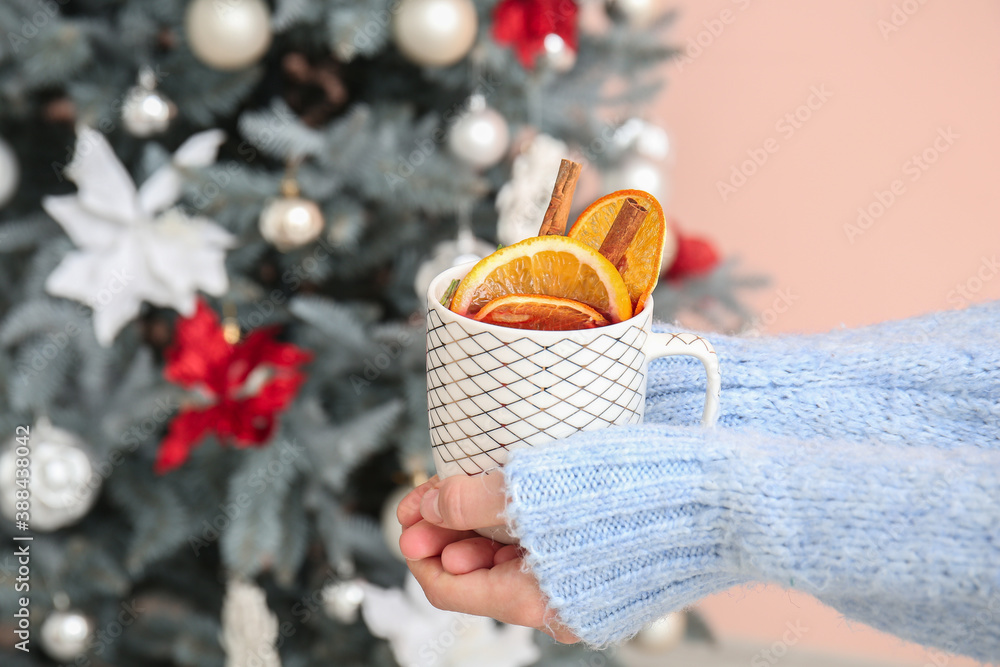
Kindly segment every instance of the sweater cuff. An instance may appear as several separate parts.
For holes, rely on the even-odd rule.
[[[731,564],[740,560],[727,548],[720,491],[706,471],[717,462],[707,448],[703,430],[649,425],[581,433],[545,447],[515,450],[506,466],[508,526],[527,552],[525,560],[561,621],[585,642],[599,647],[627,639],[651,621],[741,582]]]

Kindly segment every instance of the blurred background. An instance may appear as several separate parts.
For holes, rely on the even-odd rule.
[[[584,163],[574,211],[613,189],[640,188],[658,196],[671,223],[656,298],[657,316],[710,330],[748,333],[819,332],[1000,298],[999,160],[1000,7],[989,1],[853,0],[823,6],[786,0],[337,0],[4,0],[0,5],[0,254],[0,542],[31,535],[30,602],[22,604],[14,546],[0,554],[0,654],[5,667],[49,665],[406,665],[518,667],[524,665],[933,665],[938,655],[847,620],[808,596],[771,585],[732,589],[652,625],[622,649],[606,653],[554,646],[539,634],[437,612],[407,583],[393,510],[400,497],[430,472],[422,310],[426,285],[439,271],[537,233],[561,156]],[[30,654],[20,650],[17,615],[30,612]],[[30,468],[30,502],[23,498],[15,470]],[[974,663],[948,655],[951,667]]]
[[[762,325],[769,332],[815,332],[952,308],[1000,297],[1000,278],[994,268],[1000,253],[1000,159],[1000,128],[994,120],[1000,112],[1000,53],[995,38],[1000,27],[1000,8],[996,3],[974,0],[956,3],[872,1],[850,1],[822,6],[792,2],[682,2],[672,41],[689,54],[666,66],[670,82],[652,114],[672,131],[678,151],[669,210],[687,224],[709,232],[726,252],[735,253],[772,277],[772,285],[747,297],[762,315]],[[735,590],[709,599],[699,607],[721,632],[747,638],[778,640],[788,620],[800,620],[810,628],[799,645],[923,666],[930,661],[926,651],[849,621],[804,595],[774,587]],[[718,186],[771,137],[779,149],[733,193]],[[881,215],[862,219],[858,209],[880,213],[877,205],[898,178],[905,187]],[[829,99],[790,122],[817,87],[829,92]],[[710,28],[728,10],[732,20],[717,37]],[[954,142],[937,141],[942,129],[953,132]],[[776,303],[786,311],[764,316]],[[976,663],[951,657],[949,665]],[[791,302],[785,309],[782,289]]]
[[[821,8],[792,2],[707,2],[679,3],[680,15],[672,42],[697,57],[680,58],[666,67],[670,82],[652,114],[671,129],[678,149],[670,211],[688,224],[708,230],[726,252],[736,252],[772,276],[774,292],[753,294],[753,303],[761,310],[771,305],[779,287],[788,290],[797,301],[766,327],[771,331],[819,331],[842,325],[855,326],[999,297],[1000,285],[989,263],[1000,248],[999,205],[995,184],[1000,174],[997,82],[1000,78],[1000,54],[994,44],[1000,9],[991,2],[915,3],[852,0]],[[747,158],[772,137],[779,149],[734,192],[719,190]],[[897,179],[904,189],[881,214],[862,218],[859,209],[879,211],[879,193],[888,192]],[[717,38],[706,27],[728,10],[733,18]],[[816,88],[830,93],[817,109],[801,110]],[[953,131],[953,141],[937,143],[940,131]]]

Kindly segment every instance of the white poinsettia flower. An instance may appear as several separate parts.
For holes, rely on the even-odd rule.
[[[522,667],[536,662],[540,657],[540,652],[533,639],[534,630],[525,627],[499,624],[488,618],[440,610],[431,605],[420,586],[411,575],[407,575],[404,589],[383,589],[366,583],[362,615],[369,629],[374,635],[388,640],[396,661],[403,667],[466,667],[471,664],[480,667]]]
[[[190,137],[173,156],[171,162],[157,170],[138,188],[101,133],[86,127],[79,130],[73,159],[64,172],[78,187],[77,194],[45,197],[43,207],[63,228],[78,248],[70,251],[44,284],[48,293],[85,303],[92,308],[97,341],[108,347],[120,330],[138,315],[143,300],[162,307],[171,307],[187,317],[194,314],[198,289],[217,297],[228,291],[228,277],[224,266],[225,252],[233,244],[233,236],[210,220],[202,217],[189,217],[173,206],[181,196],[182,169],[212,165],[225,135],[221,130],[209,130]]]

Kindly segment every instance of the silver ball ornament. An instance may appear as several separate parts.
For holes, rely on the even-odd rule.
[[[498,163],[506,154],[510,144],[510,134],[507,121],[500,113],[486,105],[485,99],[478,95],[471,98],[467,112],[454,123],[449,130],[447,139],[449,148],[458,158],[475,168],[485,169]]]
[[[565,73],[569,71],[574,67],[577,57],[576,51],[569,46],[561,36],[555,33],[547,34],[543,41],[544,51],[542,55],[544,63],[550,68],[556,72],[561,73]]]
[[[470,0],[404,0],[398,5],[392,25],[393,37],[397,47],[410,61],[423,66],[448,66],[456,63],[468,53],[475,41],[478,28],[478,19],[475,7]]]
[[[331,618],[345,624],[351,624],[357,621],[362,603],[365,597],[365,591],[360,579],[351,579],[331,584],[323,590],[323,600],[324,610]]]
[[[11,439],[0,453],[0,479],[15,481],[20,459],[27,458],[30,483],[30,530],[38,532],[50,532],[74,523],[86,515],[96,501],[103,480],[95,471],[88,445],[75,434],[41,420],[31,429],[25,448],[23,440]],[[14,520],[18,512],[16,493],[19,487],[5,484],[0,495],[0,509],[7,518]]]
[[[676,153],[673,140],[668,132],[663,128],[637,117],[628,119],[615,130],[611,142],[616,155],[622,156],[629,152],[633,152],[646,158],[660,162],[669,167],[673,166],[676,161]]]
[[[188,5],[185,17],[185,29],[190,49],[200,61],[212,68],[225,71],[243,69],[259,61],[267,51],[272,41],[271,17],[267,5],[261,0],[194,0]]]
[[[10,145],[0,137],[0,207],[2,207],[12,199],[18,187],[20,178],[20,169],[17,157]]]
[[[604,189],[608,192],[625,189],[639,189],[651,193],[665,208],[670,194],[669,184],[663,172],[662,166],[656,162],[638,154],[629,154],[619,164],[605,173],[604,182]]]
[[[619,18],[634,26],[640,26],[653,20],[662,12],[660,0],[608,0],[606,7],[608,12],[612,17]]]
[[[296,196],[285,196],[273,200],[264,208],[259,219],[259,228],[263,237],[283,252],[296,248],[316,240],[324,229],[324,218],[317,204],[313,201]]]
[[[74,660],[86,651],[91,642],[91,637],[94,629],[92,621],[86,616],[80,612],[71,610],[62,611],[56,610],[47,616],[40,627],[40,644],[42,648],[49,657],[60,662],[68,662]]]
[[[142,138],[165,132],[177,112],[176,105],[162,93],[157,90],[155,76],[150,69],[141,73],[139,84],[129,89],[122,107],[122,116],[123,124],[127,131],[134,136]]]

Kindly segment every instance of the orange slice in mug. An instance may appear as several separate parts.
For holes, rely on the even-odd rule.
[[[645,220],[635,235],[625,252],[625,262],[621,274],[629,293],[634,312],[640,312],[645,302],[657,284],[664,253],[664,245],[667,241],[667,229],[663,209],[655,197],[642,190],[618,190],[595,201],[577,218],[567,235],[596,250],[600,248],[627,198],[631,198],[648,210]]]
[[[588,329],[609,324],[608,320],[590,306],[574,300],[560,297],[537,295],[508,295],[492,300],[482,307],[474,317],[478,321],[512,328],[557,331]]]
[[[569,237],[551,235],[531,238],[501,249],[478,262],[459,284],[451,303],[451,311],[473,318],[490,302],[501,297],[513,295],[533,295],[558,297],[579,302],[591,308],[611,323],[628,319],[632,314],[632,305],[628,289],[617,269],[595,249]]]

